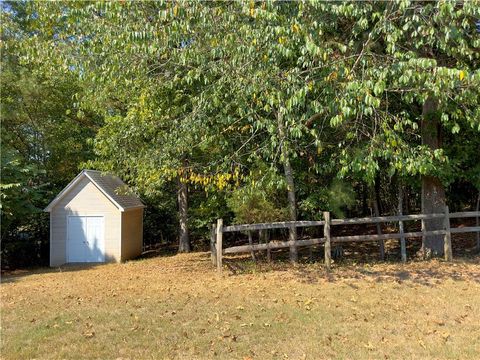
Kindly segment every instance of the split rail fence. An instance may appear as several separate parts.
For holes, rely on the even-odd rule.
[[[406,244],[406,238],[423,237],[438,235],[443,235],[445,260],[452,261],[452,252],[451,235],[460,233],[477,232],[477,246],[480,246],[478,239],[480,231],[478,220],[476,226],[450,228],[450,219],[457,218],[463,218],[480,217],[480,211],[449,213],[448,207],[445,207],[444,213],[388,216],[342,219],[330,219],[330,212],[323,212],[323,221],[293,221],[253,224],[247,224],[224,226],[222,218],[217,220],[217,224],[213,224],[211,230],[211,254],[212,264],[217,266],[217,271],[221,274],[222,268],[223,255],[260,251],[294,247],[304,247],[324,244],[325,262],[326,269],[330,269],[331,263],[331,243],[337,243],[375,241],[381,241],[389,239],[399,239],[401,258],[404,263],[407,259]],[[304,227],[315,227],[324,226],[324,236],[320,238],[315,238],[292,241],[280,241],[252,244],[252,232],[261,230],[278,229],[288,229]],[[374,224],[399,222],[398,233],[341,236],[331,237],[331,226],[343,225]],[[245,245],[223,248],[223,234],[234,232],[248,232],[249,244]],[[422,231],[410,232],[404,232],[404,221],[422,220]],[[443,219],[443,229],[430,231],[426,231],[425,220]]]

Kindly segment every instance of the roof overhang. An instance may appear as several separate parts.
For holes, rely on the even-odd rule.
[[[144,208],[147,206],[142,205],[126,208],[123,207],[108,194],[102,187],[98,185],[92,177],[84,170],[83,170],[51,201],[43,211],[46,212],[50,212],[57,203],[72,189],[85,177],[89,179],[91,183],[93,183],[96,188],[106,197],[122,212],[123,212],[140,208]]]

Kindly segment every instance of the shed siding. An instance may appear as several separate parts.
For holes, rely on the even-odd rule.
[[[77,183],[54,207],[51,211],[51,225],[50,266],[57,266],[66,263],[67,221],[67,216],[71,215],[86,216],[100,215],[104,216],[105,232],[105,261],[121,261],[121,224],[122,218],[121,213],[117,207],[92,183],[86,177]]]
[[[121,260],[123,261],[129,259],[134,258],[138,256],[142,253],[143,243],[143,208],[127,211],[122,213],[122,245]]]

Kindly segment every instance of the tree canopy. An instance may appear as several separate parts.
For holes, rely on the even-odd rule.
[[[464,197],[449,198],[460,206],[467,206],[474,191],[480,191],[479,151],[480,147],[480,67],[480,2],[419,2],[403,0],[388,2],[190,2],[43,2],[9,3],[3,7],[4,30],[2,91],[9,94],[2,106],[2,143],[9,150],[4,156],[24,160],[5,162],[39,169],[45,182],[64,184],[80,166],[88,166],[118,174],[153,204],[167,198],[170,212],[177,198],[179,209],[181,249],[188,249],[188,224],[199,237],[208,233],[206,225],[218,216],[255,221],[265,220],[265,211],[275,219],[317,218],[323,210],[364,214],[377,194],[382,212],[396,212],[396,192],[381,191],[393,185],[413,194],[424,193],[423,198],[412,196],[412,207],[431,213],[447,199],[428,200],[431,192],[441,193],[445,188],[463,186]],[[18,168],[18,176],[1,186],[14,190],[28,172]],[[423,244],[432,251],[438,251],[433,244]]]

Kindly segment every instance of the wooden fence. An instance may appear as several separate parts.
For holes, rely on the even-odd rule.
[[[218,219],[217,224],[213,224],[211,230],[211,256],[213,265],[217,266],[218,273],[222,271],[222,265],[223,255],[228,254],[246,253],[250,252],[283,248],[311,246],[320,244],[324,244],[325,254],[325,265],[328,270],[331,264],[331,243],[375,241],[381,241],[389,239],[400,239],[401,258],[404,263],[407,259],[406,248],[406,238],[423,237],[435,235],[444,235],[444,254],[447,261],[452,261],[451,234],[474,232],[480,232],[480,226],[450,228],[450,219],[461,218],[480,217],[480,211],[450,213],[446,206],[444,213],[388,216],[342,219],[330,219],[330,212],[323,212],[323,221],[292,221],[256,224],[248,224],[223,226],[223,219]],[[286,229],[304,227],[315,227],[324,226],[324,237],[292,241],[279,241],[256,244],[252,244],[252,231],[275,229]],[[331,226],[342,225],[377,224],[386,222],[398,222],[399,233],[394,233],[371,235],[360,235],[331,237]],[[236,246],[223,248],[223,234],[232,232],[248,232],[249,245]],[[422,220],[421,232],[404,232],[404,221]],[[425,220],[443,219],[443,230],[426,231]]]

